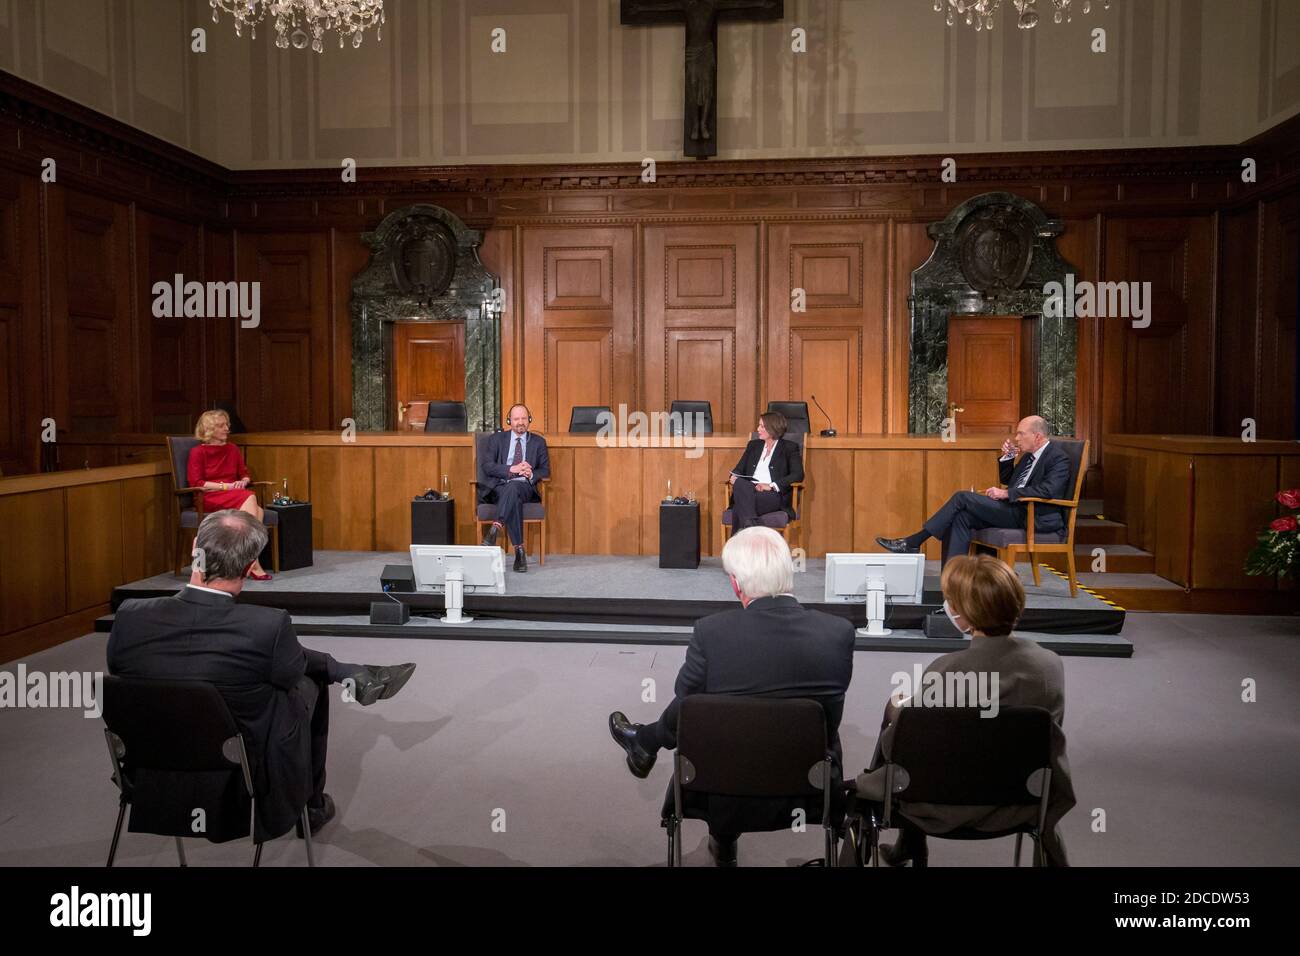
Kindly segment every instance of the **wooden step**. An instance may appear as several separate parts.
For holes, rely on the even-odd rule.
[[[1086,573],[1078,574],[1079,584],[1128,611],[1145,611],[1175,613],[1259,614],[1294,615],[1300,608],[1300,595],[1291,590],[1251,589],[1201,589],[1189,591],[1173,582],[1150,573]]]
[[[1080,516],[1076,521],[1075,534],[1076,545],[1126,545],[1127,526],[1122,523],[1100,518]]]
[[[1083,572],[1091,572],[1094,560],[1093,550],[1098,547],[1105,548],[1106,573],[1141,574],[1154,572],[1154,556],[1150,553],[1126,544],[1114,544],[1104,545],[1075,543],[1075,556],[1076,570]],[[1063,571],[1066,569],[1066,562],[1063,554],[1056,553],[1043,555],[1042,560]]]

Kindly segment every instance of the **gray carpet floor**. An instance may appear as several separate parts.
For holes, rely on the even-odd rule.
[[[608,712],[621,708],[635,720],[653,719],[667,700],[685,648],[315,637],[303,641],[345,660],[372,662],[418,661],[419,671],[398,697],[366,708],[338,703],[333,708],[328,786],[340,815],[317,836],[318,862],[328,865],[591,865],[662,866],[665,844],[657,813],[672,767],[663,756],[647,781],[633,779],[605,729]],[[1068,751],[1080,804],[1063,821],[1065,838],[1075,865],[1300,865],[1300,721],[1300,619],[1288,618],[1131,614],[1124,629],[1137,648],[1131,660],[1066,658]],[[100,723],[74,710],[0,710],[0,865],[102,865],[117,807]],[[858,653],[841,732],[848,769],[860,769],[870,757],[891,675],[931,654]],[[746,835],[740,845],[741,865],[792,865],[820,854],[818,832]],[[29,670],[101,670],[107,635],[89,635],[25,659]],[[933,842],[931,865],[1008,865],[1012,839],[979,843]],[[170,839],[126,833],[118,857],[122,865],[173,866],[176,860]],[[252,857],[247,842],[217,846],[190,841],[191,865],[245,865]],[[306,862],[300,842],[284,837],[267,846],[265,865],[297,866]],[[685,824],[685,864],[707,865],[705,825]],[[1244,679],[1257,682],[1258,703],[1241,702]],[[641,702],[644,678],[656,681],[658,702]]]
[[[734,598],[718,557],[704,557],[698,570],[660,569],[657,556],[585,555],[551,555],[543,568],[532,555],[528,574],[514,574],[506,563],[506,593],[511,596],[561,597],[592,594],[594,585],[600,598],[613,598],[718,601],[729,602]],[[341,593],[378,591],[380,575],[385,564],[411,564],[410,552],[314,551],[314,566],[275,574],[271,582],[246,582],[250,592],[272,593],[278,590]],[[1107,605],[1083,591],[1072,600],[1066,581],[1047,571],[1041,571],[1041,585],[1034,585],[1030,566],[1022,561],[1017,569],[1026,588],[1028,606],[1093,610],[1104,609]],[[804,602],[824,601],[825,559],[811,558],[795,577],[794,595]],[[166,573],[130,583],[124,588],[179,588],[186,580],[179,575]],[[930,591],[939,591],[939,561],[928,561],[925,588]]]

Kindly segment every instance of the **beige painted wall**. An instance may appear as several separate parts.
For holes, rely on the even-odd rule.
[[[360,51],[328,44],[324,54],[274,48],[269,27],[236,39],[229,17],[213,25],[207,0],[0,0],[0,67],[232,168],[334,165],[347,156],[366,164],[607,161],[680,158],[684,30],[679,27],[622,27],[616,0],[389,0],[383,42],[368,38]],[[1117,0],[1069,23],[1020,32],[1005,12],[993,33],[946,27],[929,0],[787,0],[784,23],[723,25],[719,39],[721,159],[1237,143],[1300,111],[1300,0]],[[207,29],[207,53],[190,52],[190,30]],[[790,31],[807,30],[808,53],[790,52]],[[492,28],[506,28],[507,52],[489,52]],[[1091,29],[1105,28],[1108,52],[1091,53]]]

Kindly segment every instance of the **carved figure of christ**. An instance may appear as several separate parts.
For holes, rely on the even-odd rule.
[[[621,0],[621,24],[640,24],[685,23],[685,107],[683,141],[685,155],[701,158],[716,155],[716,79],[717,65],[716,46],[718,21],[760,21],[781,19],[784,15],[784,0]]]

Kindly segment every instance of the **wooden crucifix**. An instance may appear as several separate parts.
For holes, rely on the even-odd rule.
[[[620,17],[622,25],[685,23],[685,102],[683,136],[684,155],[700,159],[717,155],[716,121],[717,25],[719,20],[738,21],[761,21],[782,19],[784,15],[784,0],[621,0]]]

